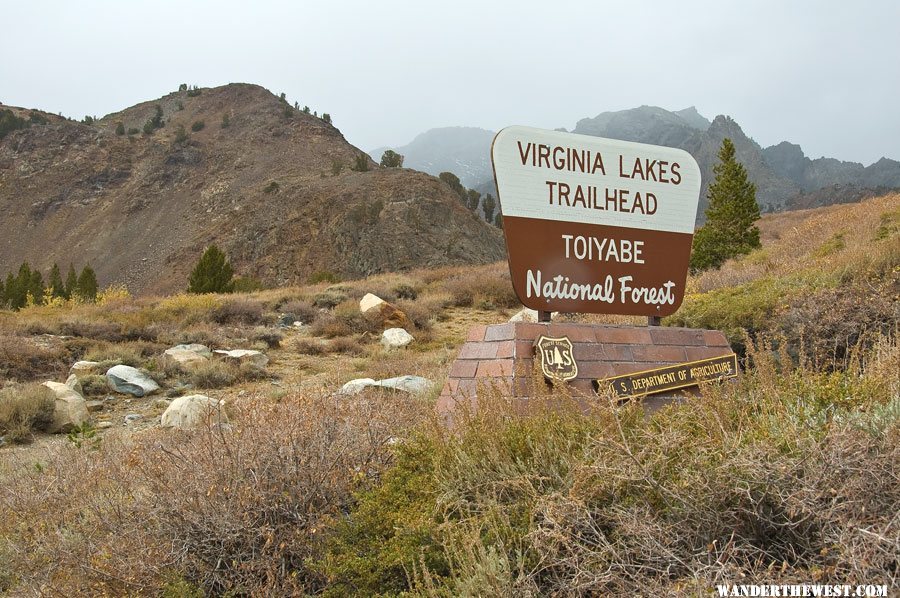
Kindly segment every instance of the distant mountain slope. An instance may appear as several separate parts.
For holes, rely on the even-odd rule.
[[[761,147],[731,118],[719,115],[711,123],[693,107],[673,112],[654,106],[642,106],[628,110],[604,112],[594,117],[579,120],[572,132],[582,134],[681,148],[692,154],[700,166],[703,179],[699,211],[701,221],[707,204],[706,194],[722,140],[727,136],[735,143],[737,156],[747,169],[750,178],[757,186],[757,198],[763,211],[779,211],[854,201],[900,187],[900,162],[884,158],[869,166],[827,158],[809,160],[799,146],[785,142],[766,148]],[[429,171],[449,170],[460,176],[464,184],[483,193],[496,193],[489,161],[486,167],[481,157],[489,154],[491,134],[484,130],[459,127],[454,129],[436,129],[421,135],[412,143],[396,150],[406,156],[407,164],[442,165]],[[451,130],[455,133],[452,144],[445,140]],[[472,180],[479,172],[484,173],[482,179]]]
[[[419,135],[409,144],[398,147],[383,147],[372,150],[369,154],[376,162],[380,161],[383,152],[387,149],[391,149],[405,156],[404,167],[422,171],[436,176],[445,171],[452,172],[459,177],[463,185],[471,187],[493,176],[490,158],[490,147],[495,132],[473,127],[443,127],[429,130]]]
[[[268,91],[256,85],[234,84],[201,91],[200,96],[179,92],[111,114],[90,125],[60,119],[9,133],[0,143],[0,272],[11,271],[25,260],[46,271],[54,261],[62,265],[92,263],[102,283],[125,282],[133,292],[165,292],[185,288],[188,273],[206,245],[215,242],[227,251],[239,273],[255,276],[270,284],[301,282],[317,271],[329,271],[345,277],[424,266],[491,262],[503,258],[502,236],[463,207],[448,186],[432,176],[405,169],[382,169],[371,163],[369,172],[353,172],[348,168],[362,152],[345,141],[339,130],[316,117],[295,111]],[[159,105],[165,125],[151,135],[116,135],[116,126],[141,129]],[[187,139],[175,140],[181,126]],[[225,114],[231,123],[222,127]]]

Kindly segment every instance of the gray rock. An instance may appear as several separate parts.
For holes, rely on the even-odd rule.
[[[94,400],[86,401],[86,407],[88,411],[92,413],[102,411],[104,405],[104,401]]]
[[[268,364],[269,358],[262,352],[255,350],[236,349],[238,350],[215,350],[215,355],[225,360],[241,365],[248,363],[258,368],[263,368]]]
[[[298,319],[295,315],[290,313],[280,315],[278,323],[279,327],[288,328],[295,325]]]
[[[150,394],[159,390],[158,384],[146,374],[135,368],[124,365],[117,365],[109,369],[106,374],[109,387],[113,390],[117,392],[130,394],[137,397],[141,397]]]
[[[108,421],[100,421],[96,426],[97,429],[108,429],[113,427],[113,423]]]
[[[173,400],[161,417],[161,426],[187,430],[208,425],[219,426],[228,424],[228,418],[223,408],[224,402],[202,395],[189,395]]]
[[[196,353],[203,356],[208,358],[212,357],[212,351],[206,346],[202,344],[196,343],[189,344],[178,344],[171,348],[174,350],[182,350],[191,352]]]
[[[49,381],[42,384],[54,392],[55,398],[53,419],[48,429],[51,433],[67,432],[89,420],[90,416],[84,399],[81,395],[65,384]]]
[[[124,418],[124,422],[127,426],[144,418],[141,414],[127,414]]]
[[[389,328],[383,332],[381,342],[386,348],[401,348],[405,347],[414,341],[414,337],[404,329],[400,328]]]

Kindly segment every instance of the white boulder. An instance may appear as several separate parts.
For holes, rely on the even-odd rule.
[[[71,374],[66,380],[65,385],[67,386],[79,394],[83,396],[84,392],[83,391],[82,385],[79,379],[76,374]]]
[[[115,365],[106,372],[107,382],[110,388],[116,392],[130,394],[137,397],[142,397],[157,391],[159,388],[158,384],[146,374],[133,367],[124,365]]]
[[[414,337],[404,329],[400,328],[389,328],[383,332],[381,343],[387,348],[400,348],[405,347],[414,341]]]
[[[55,399],[53,419],[48,431],[54,433],[67,432],[89,420],[90,416],[84,399],[81,395],[65,384],[49,381],[42,384],[55,393]]]
[[[418,376],[406,375],[377,381],[371,378],[364,378],[351,380],[342,386],[340,393],[352,395],[360,392],[364,389],[369,387],[384,388],[403,391],[411,394],[421,394],[428,391],[432,387],[433,383],[428,379]]]
[[[376,308],[385,303],[385,301],[379,297],[371,293],[367,293],[360,301],[360,310],[362,313],[366,313],[372,309]]]
[[[508,322],[527,322],[534,323],[538,322],[538,311],[528,308],[523,308],[509,319]],[[551,312],[551,320],[557,316],[559,312]]]
[[[202,395],[189,395],[177,398],[167,407],[161,417],[161,426],[187,430],[205,426],[209,424],[214,425],[227,423],[228,419],[223,407],[225,402]]]
[[[217,350],[213,353],[223,359],[241,365],[248,363],[258,368],[263,368],[269,363],[269,358],[261,352],[256,350],[250,350],[238,349],[236,350]]]

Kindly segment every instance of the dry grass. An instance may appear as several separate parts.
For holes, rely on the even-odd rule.
[[[878,239],[885,216],[900,211],[900,194],[892,194],[855,204],[838,205],[815,209],[767,216],[762,219],[760,226],[764,247],[746,256],[727,262],[721,269],[708,271],[692,278],[688,288],[690,292],[706,292],[714,289],[737,286],[767,276],[777,275],[781,277],[802,276],[811,282],[837,280],[849,273],[881,271],[900,262],[900,235],[894,232]]]
[[[0,389],[0,434],[7,442],[16,443],[23,443],[31,440],[34,432],[44,430],[52,422],[55,402],[55,395],[51,390],[40,384],[28,384],[26,385],[13,385]]]

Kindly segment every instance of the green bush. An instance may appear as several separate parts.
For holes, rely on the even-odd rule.
[[[262,192],[266,194],[277,193],[280,189],[280,185],[275,181],[271,181],[263,188]]]
[[[369,165],[369,157],[363,153],[359,153],[355,158],[353,163],[350,167],[352,171],[357,172],[367,172],[370,170]]]
[[[209,246],[201,257],[190,275],[188,292],[197,294],[206,293],[227,293],[233,291],[233,270],[225,255],[215,244]]]
[[[204,129],[205,127],[205,122],[201,120],[197,121],[195,121],[191,126],[191,130],[194,132],[198,132]]]
[[[184,143],[189,139],[189,135],[187,133],[184,126],[180,123],[176,128],[174,139],[175,143],[179,144]]]
[[[124,123],[120,121],[121,122],[118,122],[115,129],[115,134],[119,136],[120,136],[124,135],[126,131],[125,128]]]

